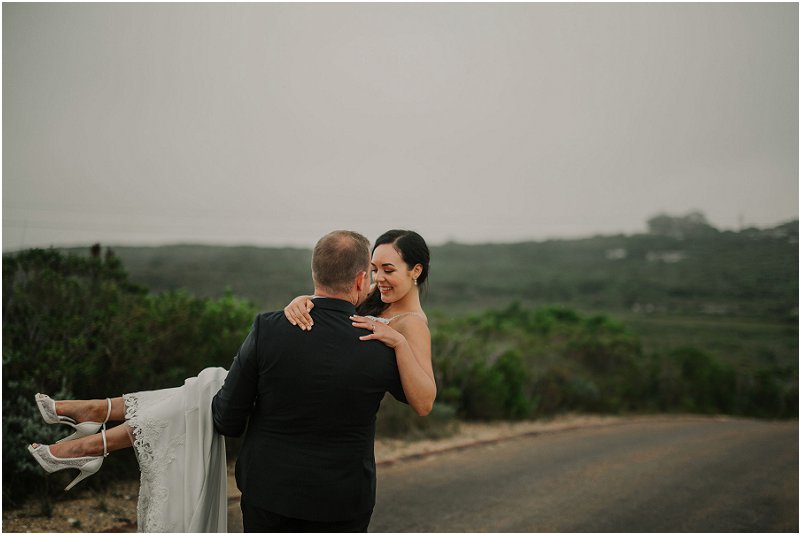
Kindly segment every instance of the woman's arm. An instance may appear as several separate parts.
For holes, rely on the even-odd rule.
[[[310,311],[314,306],[312,296],[302,295],[295,298],[283,309],[286,317],[291,324],[295,326],[299,326],[302,330],[310,330],[314,323],[310,315]],[[369,290],[368,295],[374,291],[376,283],[372,283]]]
[[[398,368],[404,392],[410,406],[421,416],[426,416],[431,412],[436,395],[436,385],[434,377],[431,355],[430,333],[426,323],[417,317],[411,316],[403,319],[399,324],[397,330],[391,326],[379,322],[375,322],[363,316],[353,316],[353,325],[370,330],[375,329],[371,334],[360,337],[361,340],[377,340],[394,349]]]

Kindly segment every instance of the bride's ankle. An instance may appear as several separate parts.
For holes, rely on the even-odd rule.
[[[89,448],[88,450],[86,441],[80,440],[75,441],[70,441],[49,445],[50,452],[54,457],[61,458],[71,458],[82,457],[91,455]]]
[[[56,408],[56,413],[61,416],[66,416],[73,419],[78,423],[85,422],[104,422],[108,410],[106,400],[64,400],[55,402]]]

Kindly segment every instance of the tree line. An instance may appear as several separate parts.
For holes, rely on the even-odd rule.
[[[798,269],[798,221],[767,229],[744,229],[737,232],[716,230],[698,213],[683,217],[657,216],[648,221],[648,233],[536,242],[472,244],[449,243],[433,247],[429,290],[425,297],[427,308],[466,312],[505,306],[516,299],[532,307],[557,303],[584,311],[656,313],[769,318],[778,321],[797,321]],[[115,249],[128,270],[131,280],[157,292],[185,288],[195,296],[221,298],[227,289],[266,310],[281,308],[297,295],[311,292],[309,248],[223,247],[195,245],[176,245],[156,247],[120,247]],[[85,254],[85,250],[70,250],[71,254]]]

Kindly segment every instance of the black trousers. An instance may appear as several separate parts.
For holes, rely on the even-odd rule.
[[[372,515],[372,511],[353,519],[344,521],[328,522],[311,521],[286,517],[246,503],[242,500],[241,505],[244,532],[281,533],[289,533],[312,532],[316,533],[331,532],[366,532]]]

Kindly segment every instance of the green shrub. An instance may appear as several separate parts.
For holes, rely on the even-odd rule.
[[[376,432],[378,436],[393,438],[403,438],[412,439],[435,438],[450,436],[458,430],[458,424],[455,418],[455,411],[451,405],[436,401],[431,412],[426,418],[419,416],[405,404],[397,401],[390,395],[386,395],[381,403],[376,422]]]
[[[645,354],[638,338],[621,323],[603,315],[584,316],[575,311],[558,307],[545,307],[530,311],[513,302],[508,308],[455,318],[432,315],[432,345],[435,371],[440,389],[440,397],[455,405],[459,417],[479,420],[547,416],[568,411],[611,413],[653,411],[737,414],[770,417],[792,417],[798,414],[798,391],[797,368],[782,367],[766,358],[766,365],[755,370],[737,369],[711,354],[692,347],[680,348],[664,354]]]
[[[503,407],[504,417],[514,419],[527,418],[532,410],[532,403],[529,385],[529,374],[524,365],[519,352],[511,350],[506,352],[494,363],[493,367],[503,380],[504,386]]]
[[[44,498],[47,511],[50,486],[60,491],[56,482],[69,481],[69,474],[59,473],[47,478],[25,450],[29,442],[51,443],[69,432],[65,427],[44,424],[33,400],[37,391],[59,398],[86,399],[112,397],[139,390],[178,386],[207,366],[228,366],[251,324],[256,312],[252,304],[236,299],[229,293],[219,300],[197,299],[182,291],[153,295],[130,283],[119,261],[110,253],[101,259],[98,248],[91,257],[65,256],[53,250],[30,250],[3,258],[3,503],[14,504],[34,491]],[[85,485],[96,488],[118,476],[129,476],[137,472],[134,455],[118,454],[104,461],[104,478],[91,478]]]
[[[737,384],[739,392],[737,412],[751,416],[770,418],[798,417],[798,383],[790,372],[776,367],[760,367],[752,374],[737,377]]]
[[[489,366],[483,362],[477,362],[470,368],[462,394],[462,409],[465,416],[472,419],[485,420],[500,419],[506,417],[506,401],[509,396],[508,387],[505,383],[503,374],[494,366]]]

